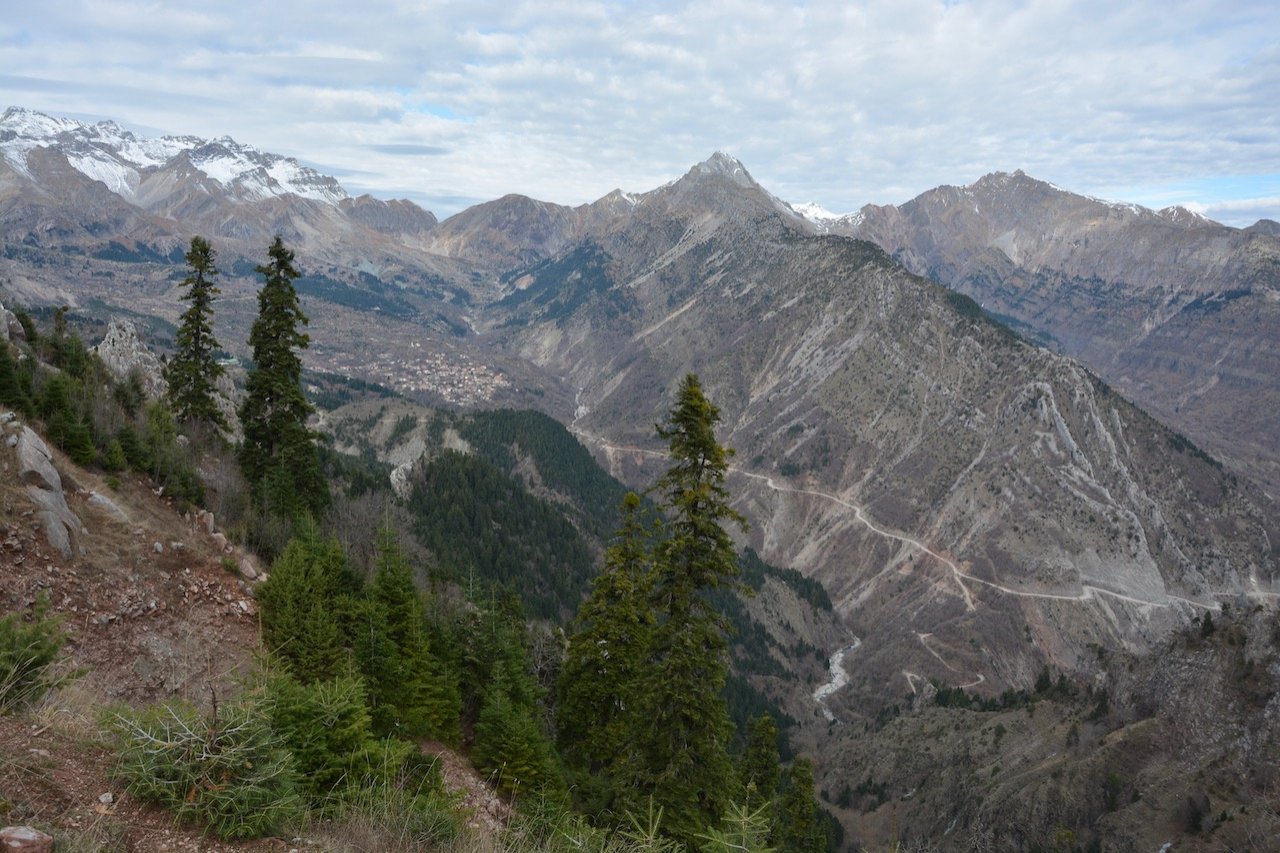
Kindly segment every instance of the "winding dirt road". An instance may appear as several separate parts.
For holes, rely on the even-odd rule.
[[[916,538],[880,526],[867,515],[864,507],[830,493],[780,484],[773,477],[730,466],[727,470],[733,474],[762,482],[772,491],[815,497],[832,502],[852,512],[857,521],[876,535],[906,544],[935,559],[949,569],[968,610],[976,610],[976,599],[967,584],[977,584],[1011,596],[1057,601],[1085,602],[1102,595],[1142,607],[1167,608],[1182,604],[1206,610],[1220,610],[1218,602],[1202,602],[1166,593],[1163,602],[1144,599],[1090,584],[1081,584],[1081,592],[1072,594],[1065,593],[1035,592],[1013,588],[968,574],[954,561]],[[598,436],[592,435],[574,426],[570,426],[571,432],[603,449],[610,456],[615,453],[628,453],[657,458],[668,458],[665,452],[630,446],[616,445]],[[1245,594],[1251,597],[1274,597],[1280,594],[1257,591]]]

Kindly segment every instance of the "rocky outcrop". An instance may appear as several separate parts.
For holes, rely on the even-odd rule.
[[[13,444],[18,482],[25,486],[27,495],[36,508],[36,515],[48,543],[65,556],[71,557],[76,551],[76,537],[84,532],[84,525],[68,506],[64,495],[62,479],[53,463],[53,457],[44,441],[28,427],[13,419],[4,424],[5,433],[17,439]]]
[[[15,314],[7,309],[0,302],[0,342],[9,341],[25,341],[25,331]]]
[[[140,378],[144,392],[150,399],[159,400],[165,395],[167,387],[163,378],[163,370],[159,358],[146,347],[139,338],[136,329],[131,322],[120,318],[111,318],[106,336],[93,350],[117,379],[125,380],[135,374]]]
[[[116,503],[106,496],[96,492],[91,492],[87,500],[88,504],[102,511],[113,518],[121,522],[127,523],[129,519],[128,515]]]

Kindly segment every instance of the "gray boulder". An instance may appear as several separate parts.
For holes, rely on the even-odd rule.
[[[75,537],[85,531],[81,520],[68,508],[63,490],[62,479],[53,464],[52,455],[44,441],[28,427],[23,426],[15,448],[18,478],[25,485],[28,496],[37,507],[37,516],[49,545],[68,558],[75,552]]]
[[[42,438],[28,427],[23,426],[16,447],[19,481],[27,485],[44,490],[62,493],[62,480],[52,462],[52,455]]]
[[[25,341],[25,330],[14,313],[8,310],[0,302],[0,342],[9,341]]]
[[[106,496],[96,492],[92,492],[87,500],[88,504],[99,509],[118,520],[127,523],[129,519],[127,515],[116,503]]]

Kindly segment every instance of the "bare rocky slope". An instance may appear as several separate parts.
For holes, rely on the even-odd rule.
[[[1120,390],[1242,472],[1266,484],[1273,494],[1280,488],[1280,440],[1273,417],[1280,400],[1280,243],[1270,222],[1242,230],[1223,226],[1177,206],[1158,211],[1083,197],[1018,172],[991,174],[966,187],[938,187],[900,206],[866,206],[857,215],[832,225],[832,230],[874,241],[912,271],[963,292],[1024,330],[1080,360]]]

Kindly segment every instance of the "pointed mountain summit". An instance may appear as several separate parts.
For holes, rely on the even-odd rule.
[[[685,177],[712,176],[723,177],[742,187],[759,188],[759,184],[754,180],[740,160],[723,151],[716,151],[711,157],[693,166]]]

